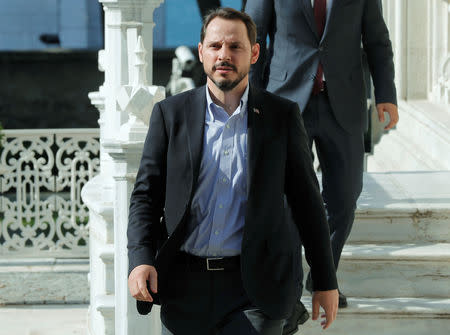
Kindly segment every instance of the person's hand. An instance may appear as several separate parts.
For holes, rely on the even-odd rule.
[[[338,302],[339,296],[338,291],[336,288],[335,290],[321,291],[314,291],[312,297],[312,320],[317,320],[319,316],[319,312],[320,306],[324,309],[325,313],[320,316],[325,319],[321,323],[323,329],[327,329],[336,318],[338,307]]]
[[[384,129],[386,130],[390,129],[397,124],[398,120],[399,120],[398,107],[395,105],[391,103],[380,103],[376,105],[376,106],[378,114],[379,120],[383,124],[385,120],[384,112],[388,113],[390,121],[388,125],[386,125]]]
[[[139,265],[132,270],[129,276],[128,281],[128,286],[131,294],[134,298],[138,300],[143,301],[153,302],[153,299],[147,288],[147,284],[146,281],[148,280],[150,284],[150,289],[152,293],[157,293],[157,272],[154,266],[146,265]]]

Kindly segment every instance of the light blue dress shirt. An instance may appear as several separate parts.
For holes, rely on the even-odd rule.
[[[240,104],[230,117],[222,107],[216,105],[212,100],[208,88],[206,88],[207,103],[205,117],[204,139],[202,156],[197,187],[193,197],[188,224],[188,237],[180,250],[199,256],[217,257],[224,256],[233,256],[241,254],[241,247],[247,198],[247,119],[248,85],[241,99]]]

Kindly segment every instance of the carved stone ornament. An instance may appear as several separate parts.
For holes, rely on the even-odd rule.
[[[72,257],[88,255],[88,210],[81,200],[80,193],[82,188],[99,170],[99,149],[98,130],[58,130],[45,129],[41,130],[21,130],[5,132],[5,143],[0,155],[0,164],[5,171],[1,177],[0,215],[0,255],[26,255],[30,257],[43,257],[68,255]]]
[[[165,92],[163,87],[159,86],[148,86],[146,76],[146,69],[147,65],[145,59],[146,52],[144,46],[143,41],[140,35],[137,41],[135,52],[135,64],[136,70],[133,85],[125,85],[120,89],[117,101],[120,110],[128,114],[128,120],[120,129],[120,139],[130,141],[140,141],[144,140],[148,127],[151,112],[155,103],[165,98]]]

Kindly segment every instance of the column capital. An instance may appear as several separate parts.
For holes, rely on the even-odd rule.
[[[105,6],[110,7],[132,8],[141,7],[152,6],[156,8],[165,0],[97,0]]]

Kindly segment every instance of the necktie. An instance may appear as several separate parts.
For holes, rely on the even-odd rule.
[[[316,23],[316,27],[320,38],[322,37],[324,30],[326,19],[326,0],[314,0],[314,15]],[[324,85],[323,84],[323,68],[321,63],[319,62],[314,82],[313,90],[313,94],[316,95],[323,90]]]

